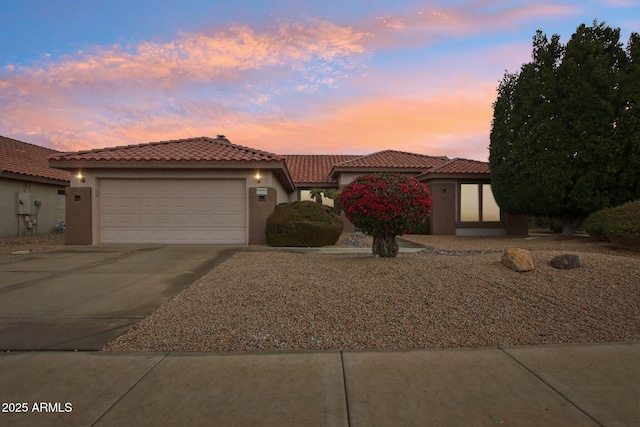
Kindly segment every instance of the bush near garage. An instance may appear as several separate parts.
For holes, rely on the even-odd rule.
[[[331,208],[312,201],[301,201],[297,202],[279,204],[267,220],[266,229],[266,238],[268,246],[283,247],[317,247],[336,244],[342,232],[344,224],[341,218]]]
[[[640,250],[640,200],[626,203],[613,209],[609,209],[607,214],[608,218],[605,222],[604,231],[606,235],[616,246],[634,250]]]

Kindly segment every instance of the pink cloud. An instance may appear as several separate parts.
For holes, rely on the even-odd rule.
[[[343,27],[324,21],[314,21],[309,25],[286,23],[269,32],[259,33],[246,26],[236,26],[207,35],[196,33],[182,33],[174,40],[165,43],[147,42],[134,47],[117,45],[96,47],[88,52],[80,52],[40,67],[6,67],[7,77],[0,79],[2,87],[12,86],[22,94],[53,86],[62,88],[83,87],[101,85],[108,87],[112,84],[122,87],[128,83],[138,85],[142,84],[154,87],[172,87],[186,82],[226,82],[236,80],[241,72],[275,67],[283,67],[294,70],[314,60],[327,61],[344,61],[341,66],[349,68],[352,56],[364,53],[365,49],[362,42],[367,35],[347,27]]]
[[[514,72],[530,53],[530,45],[507,45],[494,50],[441,57],[435,62],[396,72],[369,69],[363,78],[364,60],[383,46],[410,46],[443,36],[449,37],[514,26],[533,17],[571,13],[571,8],[538,3],[496,8],[496,2],[478,1],[466,7],[439,7],[410,14],[374,18],[355,26],[342,26],[326,21],[308,21],[305,25],[287,22],[264,32],[244,26],[234,26],[201,33],[183,33],[169,42],[148,42],[135,46],[102,46],[35,66],[9,66],[0,71],[0,130],[14,137],[65,151],[225,133],[235,143],[280,153],[365,153],[391,148],[428,154],[486,159],[495,90],[505,68]],[[285,94],[295,97],[287,104],[281,103]],[[348,84],[349,95],[335,89]],[[316,96],[318,87],[329,88]]]
[[[577,8],[567,5],[560,5],[543,2],[535,2],[520,4],[504,3],[491,0],[480,0],[473,2],[466,2],[459,6],[441,6],[437,5],[421,9],[413,14],[380,16],[368,25],[368,31],[376,36],[371,38],[373,45],[381,46],[412,45],[425,45],[436,39],[444,37],[456,37],[478,33],[494,32],[515,29],[524,21],[548,17],[570,15],[577,12]]]

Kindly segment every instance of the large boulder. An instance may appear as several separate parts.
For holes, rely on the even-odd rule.
[[[534,269],[534,264],[529,251],[519,248],[511,248],[504,252],[502,259],[502,263],[509,268],[515,271],[519,272],[523,272],[530,271]]]
[[[266,231],[267,245],[281,247],[285,246],[292,247],[317,247],[336,244],[342,232],[344,224],[341,218],[331,208],[312,201],[304,201],[300,202],[284,203],[277,205],[275,211],[267,218]]]

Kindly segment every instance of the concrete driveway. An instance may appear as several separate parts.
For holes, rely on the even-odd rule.
[[[0,350],[98,350],[105,344],[125,332],[155,309],[235,253],[240,247],[180,245],[163,246],[155,245],[110,246],[71,246],[67,249],[48,253],[28,254],[9,259],[0,260]]]

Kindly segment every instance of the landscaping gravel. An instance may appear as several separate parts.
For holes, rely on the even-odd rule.
[[[0,259],[15,257],[26,253],[41,252],[47,252],[64,248],[64,242],[65,236],[62,234],[46,234],[42,235],[38,235],[25,237],[10,237],[0,238]]]
[[[419,253],[399,255],[395,258],[375,258],[371,255],[265,252],[239,252],[151,314],[128,332],[105,346],[103,351],[217,351],[221,352],[328,349],[404,349],[602,342],[640,341],[640,257],[635,253],[613,250],[609,244],[578,238],[568,240],[507,238],[468,238],[445,236],[403,236],[432,248]],[[501,251],[510,247],[520,247],[531,250],[536,269],[530,272],[517,274],[500,263]],[[579,254],[581,267],[574,270],[557,270],[547,264],[552,258],[563,253]]]

